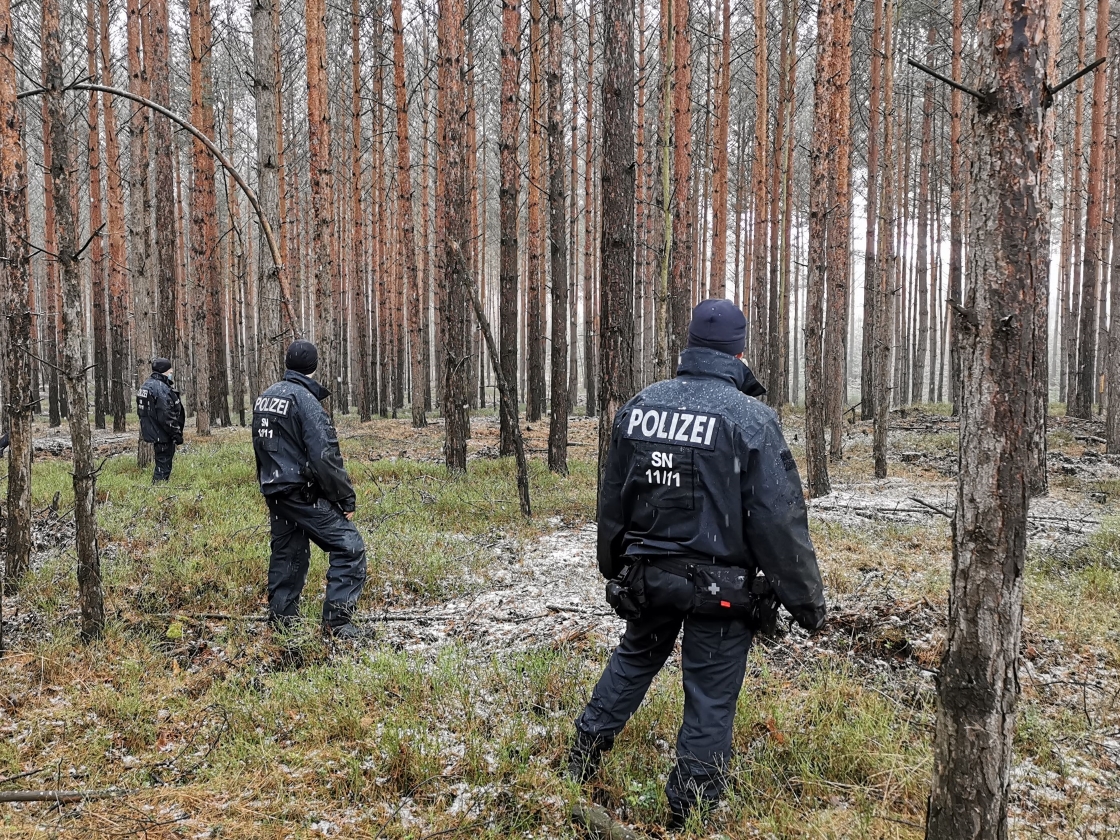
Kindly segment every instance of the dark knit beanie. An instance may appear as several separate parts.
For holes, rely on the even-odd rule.
[[[724,299],[709,299],[701,302],[694,308],[689,329],[688,348],[705,347],[735,356],[743,352],[745,345],[747,321],[742,311],[731,301]]]
[[[286,368],[305,375],[310,375],[316,371],[318,364],[318,354],[316,346],[310,342],[302,339],[293,342],[287,350],[286,359]]]
[[[163,358],[157,358],[152,361],[151,367],[153,372],[161,374],[164,374],[172,368],[172,363],[169,359]]]

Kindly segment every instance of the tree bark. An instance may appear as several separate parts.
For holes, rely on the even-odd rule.
[[[749,313],[750,345],[745,355],[762,384],[770,389],[765,398],[771,405],[778,399],[779,383],[773,378],[771,349],[777,324],[771,323],[771,308],[776,310],[777,290],[773,290],[773,308],[768,283],[766,238],[768,230],[769,205],[766,172],[766,153],[768,146],[769,113],[768,94],[768,51],[765,0],[755,0],[755,130],[752,175],[754,212],[753,225],[753,262]]]
[[[338,302],[334,297],[335,259],[335,232],[334,193],[328,81],[327,76],[327,8],[325,0],[305,0],[306,27],[307,99],[311,209],[311,249],[315,295],[316,337],[319,353],[319,379],[330,388],[336,388],[337,358],[335,310]],[[328,411],[333,411],[334,401],[327,401]]]
[[[462,0],[446,0],[440,7],[440,41],[439,52],[446,88],[440,141],[441,159],[436,175],[443,183],[441,191],[444,208],[443,270],[441,320],[442,342],[445,355],[443,366],[442,410],[445,416],[445,462],[450,472],[466,472],[466,442],[469,431],[468,391],[469,385],[470,319],[464,286],[472,272],[468,260],[468,250],[463,247],[470,234],[470,199],[471,185],[468,168],[468,114],[466,85],[467,71],[464,25],[466,11]]]
[[[954,543],[948,641],[940,672],[934,774],[926,836],[932,840],[971,838],[1006,839],[1012,746],[1019,685],[1017,671],[1027,533],[1029,454],[1038,417],[1033,367],[1037,360],[1034,309],[1045,289],[1049,253],[1044,216],[1050,209],[1043,172],[1047,143],[1043,86],[1047,65],[1049,0],[1021,0],[1015,4],[982,8],[978,24],[980,42],[978,74],[981,90],[992,91],[990,105],[974,110],[970,134],[974,148],[970,217],[970,288],[956,327],[962,360],[960,470],[953,534]]]
[[[893,0],[885,0],[883,85],[884,91],[884,124],[883,163],[880,174],[881,180],[880,208],[877,216],[879,227],[878,237],[880,262],[877,267],[876,317],[874,331],[876,341],[873,368],[873,455],[875,478],[885,478],[887,474],[886,448],[890,402],[890,368],[891,346],[894,334],[892,315],[894,308],[893,292],[896,270],[896,209],[895,204],[893,146],[895,116],[893,98]]]
[[[672,50],[672,200],[668,329],[667,353],[665,361],[666,373],[673,374],[680,353],[686,345],[691,312],[694,265],[694,219],[692,209],[692,80],[690,27],[690,3],[685,0],[669,0],[672,28],[671,46]]]
[[[155,354],[174,359],[177,345],[177,319],[178,299],[175,232],[177,211],[173,175],[172,156],[174,148],[170,121],[156,118],[151,124],[155,157],[155,181],[153,196],[155,212],[154,325]],[[149,16],[151,59],[148,63],[151,99],[165,107],[170,107],[170,56],[169,9],[167,0],[149,0]],[[263,265],[266,248],[262,246],[259,251]],[[263,184],[258,180],[258,193],[264,193]],[[258,134],[262,128],[258,119]],[[279,232],[278,224],[274,229]]]
[[[880,115],[881,98],[884,10],[888,0],[873,0],[873,20],[870,50],[870,87],[868,129],[866,219],[864,274],[863,330],[861,365],[861,419],[867,421],[873,419],[875,350],[878,339],[875,333],[878,285],[878,218],[878,195]],[[957,5],[964,0],[953,0]]]
[[[602,86],[603,140],[601,167],[603,214],[601,245],[599,428],[599,473],[601,477],[610,443],[612,426],[616,413],[634,394],[632,355],[634,351],[634,327],[633,308],[635,173],[634,165],[634,95],[636,83],[633,46],[634,0],[618,0],[604,3],[603,45],[604,72]]]
[[[46,102],[50,118],[51,178],[58,225],[57,251],[62,283],[62,316],[64,341],[60,358],[67,395],[73,464],[73,487],[75,502],[77,573],[82,639],[88,641],[101,635],[104,625],[104,604],[97,541],[95,469],[92,452],[87,399],[86,356],[83,334],[82,280],[78,255],[77,216],[73,202],[73,170],[62,61],[62,27],[60,23],[59,0],[43,0],[42,59],[47,93]]]
[[[831,231],[828,218],[835,210],[835,196],[827,189],[810,189],[808,226],[809,242],[805,326],[805,397],[806,483],[809,497],[825,496],[831,492],[825,438],[827,389],[823,364],[825,299],[828,288],[828,236]],[[809,154],[811,183],[822,185],[829,182],[835,132],[833,107],[835,103],[833,87],[836,70],[836,24],[843,0],[824,0],[819,7],[817,21],[817,53],[814,82],[814,113],[812,139]]]
[[[403,21],[402,0],[393,0],[394,46],[394,81],[398,160],[399,213],[404,279],[409,294],[408,324],[413,350],[411,357],[411,416],[414,429],[427,426],[423,388],[424,384],[422,367],[420,305],[414,224],[413,198],[408,118],[408,100],[405,82]]]
[[[500,183],[499,200],[500,231],[499,298],[499,369],[507,387],[500,395],[500,455],[514,455],[515,435],[518,431],[519,404],[517,396],[518,350],[518,213],[520,178],[519,160],[520,118],[519,101],[521,64],[520,53],[521,14],[518,0],[502,0],[501,78],[501,104],[499,146]],[[513,402],[511,406],[505,404],[507,399]]]
[[[597,362],[595,354],[595,297],[594,293],[595,275],[594,267],[595,243],[593,196],[594,122],[594,0],[590,1],[588,15],[587,113],[585,131],[584,186],[584,262],[583,285],[585,378],[586,414],[590,417],[595,416],[598,408],[597,384],[598,380]]]
[[[110,95],[102,93],[102,110],[105,116],[105,151],[109,256],[108,313],[110,365],[109,409],[113,416],[113,431],[119,433],[126,431],[126,414],[125,383],[128,377],[126,348],[127,330],[127,254],[125,233],[124,193],[120,165],[120,152],[116,115]],[[100,18],[99,22],[102,84],[111,87],[112,80],[108,0],[99,0]]]
[[[210,310],[210,291],[218,280],[217,247],[215,225],[216,199],[214,158],[200,141],[196,140],[192,145],[191,220],[190,239],[193,286],[192,339],[196,430],[200,436],[210,435],[212,404],[210,390],[212,380],[210,368],[213,314]],[[212,141],[214,136],[213,93],[210,58],[211,49],[210,0],[190,0],[191,89],[192,123]]]
[[[711,295],[725,299],[727,292],[727,258],[729,135],[731,89],[731,15],[730,0],[722,0],[722,31],[719,73],[717,77],[716,108],[713,147],[711,279]]]
[[[542,259],[542,241],[541,197],[543,192],[544,171],[542,127],[544,121],[542,98],[542,65],[541,0],[530,0],[530,43],[528,149],[527,220],[527,276],[526,280],[527,312],[526,340],[528,347],[528,358],[526,418],[532,422],[540,420],[545,407],[544,344],[545,328],[542,309],[544,282]]]
[[[950,400],[953,405],[952,412],[954,416],[959,415],[960,379],[961,358],[956,339],[956,306],[961,305],[963,292],[964,218],[964,179],[961,144],[962,92],[955,88],[951,91],[950,108],[950,231],[949,284],[950,307],[947,313],[948,325],[947,331],[950,363]],[[963,23],[963,0],[953,0],[952,25],[952,78],[958,82],[962,81]]]
[[[279,77],[276,64],[276,0],[250,0],[253,37],[253,89],[255,105],[257,154],[257,191],[261,207],[276,235],[281,236],[279,124]],[[257,368],[256,377],[262,388],[280,379],[283,372],[283,358],[289,334],[281,327],[281,291],[280,274],[282,267],[269,264],[265,257],[268,247],[263,228],[258,228],[258,264],[256,282],[256,293],[259,345],[256,349]]]
[[[108,393],[109,383],[106,338],[108,330],[106,319],[106,270],[103,234],[103,215],[101,181],[100,124],[98,94],[90,91],[88,105],[87,161],[89,174],[89,209],[88,213],[90,234],[90,310],[92,326],[94,397],[94,415],[96,428],[105,429],[105,416],[108,409]],[[97,41],[98,25],[93,0],[86,0],[87,74],[92,80],[98,77]]]
[[[1096,390],[1097,310],[1100,276],[1101,244],[1103,216],[1103,177],[1104,171],[1106,91],[1106,69],[1100,66],[1094,73],[1085,234],[1085,246],[1083,254],[1081,293],[1076,376],[1072,377],[1075,385],[1068,408],[1070,416],[1086,419],[1091,418]],[[1096,28],[1096,55],[1106,55],[1109,24],[1109,0],[1098,0]]]
[[[930,177],[932,149],[933,83],[928,79],[924,87],[920,153],[919,158],[919,183],[917,203],[917,235],[915,264],[916,300],[918,321],[916,340],[913,350],[912,400],[920,401],[924,395],[924,386],[927,350],[929,346],[929,309],[928,268]],[[931,26],[928,33],[927,63],[932,63],[933,48],[937,35],[935,27]]]
[[[563,0],[549,0],[548,67],[547,72],[548,117],[549,214],[552,300],[551,381],[550,425],[548,449],[549,470],[567,475],[568,393],[568,345],[567,328],[568,312],[566,216],[565,211],[565,155],[562,119],[563,95],[562,76],[564,11]]]
[[[0,252],[5,255],[3,277],[3,310],[7,339],[4,355],[6,427],[10,434],[6,510],[7,521],[3,591],[13,592],[29,568],[31,548],[31,484],[33,396],[31,386],[31,335],[29,230],[27,215],[28,184],[26,155],[22,143],[22,111],[17,99],[18,91],[10,0],[0,0],[0,145],[5,151],[0,157],[0,222]]]

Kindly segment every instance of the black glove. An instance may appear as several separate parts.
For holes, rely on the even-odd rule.
[[[794,620],[802,627],[811,634],[815,634],[824,628],[826,620],[826,609],[824,605],[818,606],[810,604],[791,608],[790,612]]]

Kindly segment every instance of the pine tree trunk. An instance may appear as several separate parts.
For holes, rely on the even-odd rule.
[[[409,295],[408,326],[413,348],[411,363],[411,414],[413,427],[422,428],[427,425],[424,403],[422,361],[421,352],[420,307],[416,258],[411,167],[411,155],[408,122],[408,102],[405,80],[402,0],[393,0],[394,46],[394,81],[398,159],[398,195],[404,279]],[[357,84],[357,67],[355,63],[355,84]]]
[[[441,193],[446,209],[444,220],[441,326],[443,350],[446,355],[443,366],[442,410],[445,416],[445,462],[450,472],[464,472],[466,468],[466,441],[469,429],[468,392],[470,317],[466,300],[465,279],[471,276],[471,267],[467,262],[468,250],[463,246],[470,234],[470,181],[468,167],[468,100],[465,86],[467,75],[464,25],[465,11],[463,0],[446,0],[440,7],[440,35],[439,54],[444,73],[446,102],[440,139],[441,161],[436,174],[443,183]]]
[[[133,333],[132,350],[136,375],[132,386],[137,387],[150,375],[153,355],[153,301],[149,180],[149,128],[151,117],[147,108],[137,108],[129,122],[129,212],[128,216],[130,284],[131,288]],[[150,95],[147,51],[142,52],[142,34],[147,29],[141,14],[140,0],[127,0],[127,55],[130,92],[146,98]],[[137,463],[140,468],[150,467],[153,457],[153,448],[138,435],[137,442]]]
[[[42,358],[48,394],[48,423],[50,428],[58,428],[61,424],[58,365],[58,332],[57,328],[58,310],[58,260],[52,256],[47,256],[44,262],[43,304],[40,322],[44,339],[36,353]],[[53,186],[51,143],[47,140],[43,146],[43,245],[47,255],[57,255],[57,226]],[[51,115],[48,110],[48,103],[45,98],[40,102],[44,135],[48,138],[52,133]],[[51,7],[48,2],[41,7],[41,31],[45,31],[47,23],[45,18]],[[41,53],[43,83],[46,84],[47,56]]]
[[[276,28],[277,0],[252,0],[253,56],[254,65],[253,90],[255,103],[257,155],[257,193],[261,207],[274,233],[282,238],[282,228],[279,136],[280,132],[279,77],[276,66],[277,36]],[[256,281],[258,332],[261,340],[256,349],[257,363],[256,377],[262,389],[279,380],[283,372],[283,357],[289,336],[281,326],[282,294],[280,280],[281,267],[272,265],[266,257],[269,248],[262,228],[258,237],[259,260]]]
[[[672,200],[669,295],[668,340],[665,364],[667,373],[674,373],[679,355],[686,345],[688,328],[691,316],[692,284],[694,273],[694,219],[692,209],[692,81],[690,23],[690,4],[685,0],[669,0],[671,11],[672,35],[671,39],[673,72],[671,88],[672,106]]]
[[[192,143],[191,222],[190,232],[191,264],[193,278],[192,337],[196,430],[200,436],[210,435],[212,374],[210,370],[213,315],[210,311],[210,291],[218,280],[217,244],[214,227],[216,207],[215,170],[214,158],[199,141]],[[211,68],[210,0],[190,0],[191,99],[192,123],[211,139],[214,135],[213,94]]]
[[[877,306],[878,276],[877,232],[880,119],[884,10],[888,0],[873,0],[873,23],[870,50],[870,90],[868,124],[866,223],[864,275],[863,330],[861,364],[861,419],[867,421],[873,418],[874,396],[874,361],[878,337],[875,332]],[[953,0],[957,4],[963,0]]]
[[[731,88],[731,15],[730,0],[722,0],[722,20],[721,57],[717,79],[716,110],[713,149],[711,284],[711,295],[725,299],[727,292],[727,259],[729,132]]]
[[[18,90],[10,0],[0,0],[0,145],[5,151],[0,157],[0,222],[0,253],[5,254],[2,289],[6,342],[4,349],[5,424],[10,436],[6,508],[6,535],[3,592],[13,592],[29,569],[31,548],[31,473],[32,451],[31,325],[30,288],[31,282],[27,209],[28,188],[27,161],[22,142],[22,110],[17,100]]]
[[[72,184],[74,167],[72,157],[62,62],[63,49],[58,0],[44,0],[42,8],[43,28],[42,58],[50,132],[43,144],[51,149],[51,178],[57,222],[57,251],[62,283],[63,344],[60,361],[70,409],[69,421],[73,462],[72,482],[75,500],[75,536],[82,639],[87,641],[100,636],[104,626],[104,605],[97,542],[95,467],[92,451],[87,399],[86,356],[83,335],[82,279],[78,251],[77,215],[73,202],[76,192]]]
[[[954,88],[951,93],[950,109],[950,224],[949,291],[950,308],[947,313],[948,325],[950,401],[953,406],[952,412],[955,417],[959,413],[961,359],[956,339],[956,306],[961,305],[963,292],[964,220],[964,175],[962,165],[961,132],[962,110],[962,92]],[[952,23],[952,78],[958,82],[962,82],[963,0],[953,0]]]
[[[562,124],[563,90],[562,81],[564,0],[549,0],[548,66],[547,71],[548,123],[549,206],[551,297],[551,392],[548,454],[549,470],[567,475],[568,395],[568,345],[567,328],[568,312],[566,216],[565,212],[566,198],[564,133]]]
[[[827,237],[833,231],[828,219],[835,211],[835,197],[829,189],[810,190],[808,228],[809,242],[805,326],[805,394],[806,482],[808,495],[814,498],[831,493],[825,436],[827,396],[824,365],[825,301],[829,278],[828,247]],[[833,146],[836,131],[834,107],[836,103],[833,87],[837,69],[837,25],[843,0],[826,0],[820,4],[817,19],[817,54],[814,83],[814,114],[812,138],[809,155],[811,184],[827,184],[831,178]]]
[[[108,315],[110,366],[109,409],[113,416],[113,431],[122,434],[126,429],[126,413],[125,383],[128,378],[126,350],[127,326],[127,280],[126,273],[127,259],[125,235],[124,194],[120,165],[121,158],[116,118],[111,95],[102,93],[102,109],[105,116],[105,151],[109,253]],[[100,0],[100,17],[99,21],[102,85],[113,86],[109,35],[109,11],[108,0]]]
[[[597,387],[598,380],[595,350],[594,263],[595,250],[593,196],[594,122],[594,0],[589,4],[588,21],[588,75],[587,80],[584,173],[584,261],[583,284],[585,379],[586,415],[590,417],[595,416],[598,408]]]
[[[832,29],[834,56],[832,80],[832,151],[829,157],[834,171],[829,183],[835,184],[835,193],[831,198],[832,210],[828,218],[827,322],[825,328],[825,401],[826,421],[830,429],[830,459],[839,462],[842,456],[844,406],[847,396],[847,370],[846,347],[851,251],[851,126],[852,24],[854,13],[854,0],[843,0],[835,8]]]
[[[890,369],[891,349],[894,333],[892,317],[894,302],[891,290],[895,281],[896,247],[895,239],[896,217],[894,190],[893,138],[895,117],[893,99],[893,0],[885,0],[883,85],[884,93],[884,134],[878,219],[879,231],[877,235],[879,262],[876,268],[877,283],[874,334],[876,339],[872,374],[873,390],[873,455],[875,478],[885,478],[887,474],[887,458],[886,453],[891,381]]]
[[[995,91],[991,107],[975,110],[969,130],[974,149],[970,219],[970,287],[955,328],[962,358],[960,472],[953,529],[954,544],[948,640],[940,672],[934,774],[926,836],[932,840],[968,838],[1006,838],[1015,712],[1019,689],[1017,672],[1027,534],[1029,455],[1034,428],[1040,419],[1034,394],[1035,334],[1034,308],[1045,288],[1049,250],[1045,235],[1049,201],[1042,173],[1047,143],[1042,89],[1037,81],[1046,74],[1048,0],[1025,0],[1017,5],[985,7],[979,18],[980,45],[978,75],[981,89]]]
[[[1101,241],[1103,218],[1103,191],[1106,94],[1106,69],[1099,68],[1094,72],[1087,188],[1087,202],[1079,316],[1077,364],[1068,411],[1070,416],[1086,419],[1091,418],[1096,388],[1097,308],[1100,278]],[[1106,54],[1109,23],[1109,0],[1099,0],[1097,7],[1096,38],[1096,54],[1102,56]]]
[[[745,357],[749,359],[754,372],[762,384],[774,393],[767,392],[766,401],[771,404],[781,400],[778,394],[780,387],[771,370],[772,352],[776,324],[771,322],[772,309],[776,309],[777,289],[773,290],[774,307],[770,304],[771,296],[768,287],[766,236],[768,232],[769,205],[766,172],[766,153],[768,146],[769,111],[768,98],[768,53],[765,0],[755,0],[755,131],[752,175],[754,212],[753,227],[754,252],[750,301],[750,348]]]
[[[308,89],[307,103],[311,210],[311,239],[312,275],[314,284],[316,339],[319,352],[318,379],[330,388],[336,387],[337,357],[335,310],[339,301],[335,300],[334,195],[329,96],[327,72],[327,8],[325,0],[305,0],[307,77]],[[333,409],[334,401],[327,401],[328,411]]]
[[[528,143],[527,234],[528,265],[526,283],[528,364],[526,418],[532,422],[539,421],[543,413],[545,401],[543,342],[545,331],[542,308],[542,295],[543,289],[541,196],[544,179],[543,142],[541,127],[543,123],[542,84],[542,65],[541,0],[530,0],[530,45]]]
[[[923,93],[923,108],[919,165],[919,185],[917,201],[917,233],[915,270],[918,323],[913,359],[912,400],[919,401],[923,398],[926,367],[926,356],[930,336],[928,273],[930,178],[932,149],[933,83],[927,79]],[[927,64],[932,62],[933,46],[936,42],[936,30],[931,25],[928,35]]]
[[[603,224],[601,239],[602,268],[600,297],[599,472],[601,476],[610,442],[612,425],[616,414],[634,393],[632,354],[634,350],[634,320],[633,316],[635,180],[633,136],[635,76],[633,41],[634,19],[634,0],[604,3],[602,108],[603,130],[601,169]]]
[[[177,211],[173,175],[172,156],[174,148],[171,123],[163,118],[152,121],[152,131],[155,161],[153,198],[155,211],[153,288],[154,334],[154,354],[174,359],[177,347],[177,321],[178,299],[175,232]],[[149,21],[150,34],[146,42],[151,45],[151,55],[147,65],[152,100],[166,107],[170,107],[170,52],[169,9],[167,0],[149,0]],[[263,184],[258,180],[258,198],[263,202]],[[257,131],[263,130],[258,118]],[[262,257],[266,252],[263,247],[260,251]]]
[[[107,327],[106,316],[106,270],[103,233],[103,209],[102,205],[99,100],[97,93],[90,91],[88,105],[87,161],[89,176],[89,208],[88,212],[90,236],[90,309],[92,329],[95,428],[104,429],[106,424],[105,417],[108,407],[108,358],[106,344]],[[86,0],[87,74],[92,80],[98,77],[97,39],[98,25],[93,0]]]
[[[518,365],[518,250],[520,165],[519,160],[520,119],[519,100],[521,63],[520,46],[521,15],[518,0],[502,0],[501,78],[501,125],[499,139],[500,190],[499,194],[500,236],[499,291],[499,319],[500,369],[508,388],[508,396],[513,406],[501,405],[500,454],[508,456],[514,453],[514,426],[519,416],[517,380]]]

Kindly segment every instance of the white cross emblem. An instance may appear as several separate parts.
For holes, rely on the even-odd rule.
[[[720,587],[714,582],[709,585],[708,589],[712,595],[716,595],[720,591]]]

